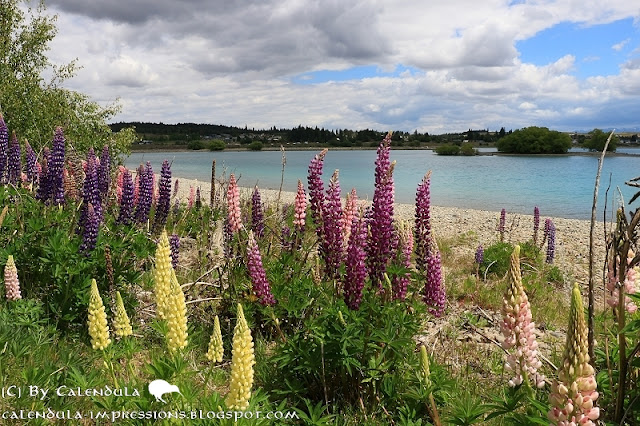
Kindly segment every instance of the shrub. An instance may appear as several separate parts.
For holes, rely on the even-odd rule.
[[[225,149],[226,148],[226,144],[221,140],[213,140],[209,145],[208,149],[211,151],[221,151]]]
[[[261,151],[263,147],[263,146],[262,142],[258,141],[255,141],[251,143],[248,148],[253,151]]]
[[[435,151],[437,155],[458,155],[460,152],[460,147],[456,145],[452,145],[446,144],[447,145],[442,145],[437,147]]]

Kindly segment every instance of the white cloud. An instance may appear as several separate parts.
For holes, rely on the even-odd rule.
[[[628,38],[624,40],[611,46],[612,49],[616,51],[621,51],[631,40],[632,39]]]

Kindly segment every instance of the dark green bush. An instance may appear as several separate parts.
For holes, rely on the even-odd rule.
[[[258,141],[255,141],[251,143],[248,148],[253,151],[258,151],[262,150],[263,146],[262,142]]]
[[[458,155],[460,152],[460,147],[456,145],[452,145],[446,144],[447,145],[442,145],[437,147],[435,151],[437,155]]]
[[[225,149],[226,148],[226,144],[221,140],[213,140],[209,145],[208,149],[212,151],[221,151]]]

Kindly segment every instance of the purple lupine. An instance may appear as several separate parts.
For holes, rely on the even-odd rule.
[[[291,229],[288,225],[284,225],[282,226],[281,235],[281,241],[282,251],[287,252],[291,252],[293,248],[292,235]]]
[[[506,221],[506,211],[503,207],[500,214],[500,218],[498,227],[498,231],[500,235],[500,241],[503,242],[504,240],[505,229]]]
[[[199,185],[196,189],[195,202],[195,209],[199,211],[202,205],[201,198],[201,193]]]
[[[154,229],[160,231],[166,224],[170,209],[171,187],[171,170],[169,161],[165,159],[162,164],[160,180],[159,181],[159,193],[158,200],[156,205],[154,223]]]
[[[555,253],[555,237],[556,229],[551,219],[547,219],[545,223],[545,229],[548,228],[547,237],[546,263],[552,264],[554,259]],[[547,224],[548,221],[548,226]]]
[[[430,203],[430,184],[431,170],[423,178],[417,189],[416,194],[414,236],[414,242],[416,258],[416,268],[423,273],[426,269],[426,261],[428,252],[431,242],[431,226]]]
[[[51,186],[49,176],[48,166],[51,156],[50,149],[46,146],[43,150],[42,162],[41,169],[38,176],[38,188],[36,192],[36,199],[45,202],[50,198],[51,190]]]
[[[259,303],[265,306],[275,305],[276,301],[271,291],[270,285],[266,277],[266,273],[263,266],[260,251],[252,231],[249,231],[247,253],[248,262],[247,263],[248,268],[253,290],[259,301]]]
[[[367,222],[362,213],[353,217],[348,245],[344,282],[343,283],[345,302],[350,309],[358,311],[361,300],[367,273],[365,261],[366,260],[367,229]]]
[[[134,186],[131,174],[129,170],[125,169],[123,173],[123,180],[122,193],[120,201],[120,207],[118,219],[118,223],[126,225],[130,225],[133,219],[134,207],[133,203],[134,199]]]
[[[324,189],[324,185],[322,179],[324,160],[324,158],[329,149],[325,149],[317,154],[311,161],[308,168],[308,182],[310,203],[311,215],[313,221],[316,227],[316,232],[319,238],[322,238],[322,212],[325,198]]]
[[[98,173],[98,185],[102,200],[106,200],[108,194],[110,182],[111,174],[111,160],[108,145],[104,145],[102,153],[100,159],[100,163]]]
[[[533,233],[533,237],[534,245],[537,245],[538,234],[540,221],[539,209],[537,205],[534,208],[534,216],[533,221],[534,219]]]
[[[138,202],[135,213],[135,219],[137,223],[143,224],[147,222],[152,203],[153,185],[153,173],[151,163],[147,162],[144,168],[141,167],[137,170],[141,171],[139,182],[140,187],[139,192]]]
[[[102,219],[102,210],[100,194],[98,187],[98,180],[96,158],[93,150],[91,147],[87,154],[86,170],[82,194],[83,202],[80,214],[79,225],[81,231],[86,227],[86,223],[88,216],[88,206],[91,205],[98,223],[100,223]]]
[[[389,260],[395,249],[394,244],[398,242],[393,224],[394,208],[394,188],[393,173],[395,162],[391,163],[390,158],[391,133],[390,131],[380,144],[377,151],[377,158],[375,162],[375,186],[372,204],[372,212],[369,224],[370,228],[368,247],[368,270],[372,285],[379,288],[382,284]]]
[[[169,238],[169,240],[171,255],[172,266],[175,270],[177,268],[179,260],[179,256],[180,238],[177,234],[173,233]]]
[[[8,153],[8,180],[11,184],[16,185],[20,182],[22,170],[20,145],[16,136],[15,132],[12,133],[10,140],[9,148]]]
[[[179,186],[179,179],[176,179],[174,185],[173,194],[172,196],[173,198],[177,197]]]
[[[27,178],[29,183],[33,183],[35,180],[37,172],[37,158],[36,154],[32,148],[28,141],[25,140],[25,147],[26,171]]]
[[[410,269],[411,265],[411,256],[413,251],[414,243],[413,235],[411,229],[407,226],[399,229],[401,247],[397,252],[396,262],[406,270],[402,275],[393,275],[392,284],[393,298],[397,300],[404,300],[406,296],[407,290],[411,275]]]
[[[251,199],[251,211],[252,215],[251,222],[251,228],[256,238],[261,238],[264,234],[265,225],[264,220],[264,212],[262,203],[260,193],[257,186],[255,186]]]
[[[91,203],[89,203],[87,209],[87,214],[85,222],[82,231],[82,242],[80,246],[80,252],[85,254],[85,255],[89,256],[94,249],[96,245],[99,229],[99,219]]]
[[[0,184],[4,184],[4,177],[7,169],[8,157],[8,151],[9,137],[8,128],[1,113],[0,114]]]
[[[424,291],[424,297],[423,299],[429,308],[429,312],[434,316],[439,317],[444,313],[445,301],[445,289],[442,277],[442,272],[441,255],[439,250],[434,242],[429,250],[428,256],[426,261],[427,265],[427,273]]]
[[[320,243],[320,254],[325,263],[325,274],[330,278],[339,278],[340,268],[345,256],[343,230],[343,215],[340,194],[340,186],[338,178],[339,173],[336,169],[331,179],[327,190],[326,199],[322,212],[322,217],[323,237]]]
[[[59,205],[64,203],[64,186],[63,173],[65,161],[65,140],[62,128],[57,126],[54,136],[50,160],[48,163],[48,174],[51,187],[51,195],[54,205]],[[101,218],[101,210],[96,210],[96,214]]]
[[[174,216],[177,216],[179,213],[180,203],[180,199],[178,198],[176,198],[172,209]],[[176,184],[178,181],[179,180],[176,180]]]
[[[484,261],[484,249],[481,243],[477,248],[475,254],[475,263],[479,265],[483,263]]]

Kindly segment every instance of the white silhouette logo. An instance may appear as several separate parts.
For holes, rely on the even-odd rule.
[[[162,399],[162,396],[168,393],[176,392],[181,394],[179,389],[176,385],[172,385],[164,380],[158,379],[149,383],[148,387],[149,393],[156,398],[156,401],[161,401],[166,404],[166,401]]]

